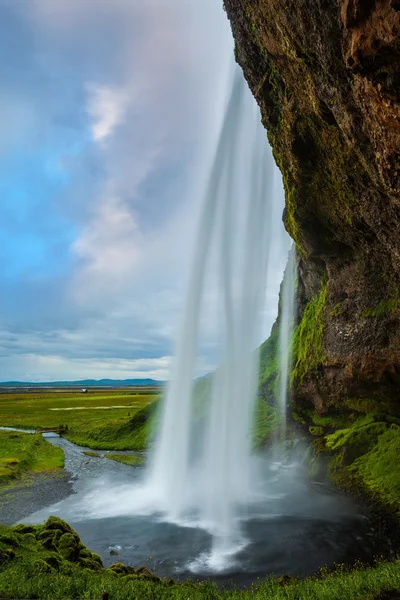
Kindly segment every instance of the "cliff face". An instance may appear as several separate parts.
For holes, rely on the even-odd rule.
[[[400,25],[400,0],[225,0],[224,4],[234,34],[236,58],[259,105],[276,161],[282,172],[286,195],[285,226],[296,243],[299,256],[299,303],[301,320],[294,339],[295,365],[293,381],[298,405],[313,404],[319,414],[345,405],[348,400],[373,401],[386,411],[400,413]]]

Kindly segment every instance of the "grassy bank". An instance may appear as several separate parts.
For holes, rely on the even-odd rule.
[[[31,434],[9,431],[0,431],[0,484],[8,483],[25,475],[30,473],[49,472],[64,466],[64,454],[62,449],[54,446],[48,442],[39,434]]]
[[[357,411],[345,413],[346,401],[344,401],[343,411],[340,415],[330,414],[320,416],[310,411],[307,416],[314,424],[308,428],[314,437],[313,448],[314,455],[312,463],[314,468],[318,467],[320,459],[324,459],[329,477],[339,486],[351,492],[359,492],[371,498],[380,506],[398,519],[400,518],[400,472],[398,468],[398,459],[400,451],[400,419],[392,415],[379,412],[361,413]],[[359,402],[358,407],[370,407],[371,403]],[[348,401],[349,405],[354,403]]]
[[[72,390],[35,390],[27,392],[0,393],[0,425],[25,428],[57,428],[61,425],[68,428],[65,437],[74,443],[96,449],[119,450],[143,450],[146,446],[150,432],[146,407],[155,402],[159,396],[160,390],[156,388],[131,388],[123,390],[95,390],[85,394]]]
[[[99,599],[105,591],[109,593],[109,600],[152,600],[156,599],[197,600],[258,600],[318,600],[322,599],[329,600],[371,600],[377,598],[381,591],[400,589],[400,561],[379,562],[372,568],[357,567],[351,570],[340,567],[334,572],[323,570],[316,576],[298,580],[285,576],[277,578],[271,576],[247,589],[239,590],[234,589],[228,590],[219,589],[212,583],[189,582],[177,583],[169,579],[160,579],[143,567],[127,567],[118,562],[105,570],[99,557],[84,546],[76,533],[64,521],[51,516],[44,526],[32,526],[0,527],[0,597],[5,599],[38,598],[42,600]]]
[[[82,425],[71,428],[65,436],[72,442],[78,445],[100,450],[123,450],[144,451],[148,446],[156,425],[157,411],[158,401],[153,401],[137,411],[133,417],[116,420],[108,420],[104,423],[95,422],[90,425]]]

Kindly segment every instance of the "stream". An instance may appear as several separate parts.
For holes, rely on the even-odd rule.
[[[371,516],[366,508],[328,485],[310,481],[302,464],[282,465],[269,458],[258,458],[258,468],[263,475],[259,488],[259,498],[251,503],[251,507],[239,517],[246,541],[233,552],[225,554],[223,563],[210,563],[211,535],[188,515],[186,519],[173,523],[164,521],[163,514],[153,508],[151,495],[143,482],[145,470],[102,458],[85,456],[83,449],[56,434],[46,433],[49,442],[62,448],[65,453],[65,467],[71,476],[73,493],[63,500],[31,514],[22,520],[26,523],[41,523],[51,514],[59,516],[71,524],[91,550],[100,554],[106,567],[116,561],[137,566],[145,565],[159,575],[181,579],[188,578],[207,579],[211,577],[223,585],[235,584],[241,586],[248,585],[269,573],[302,576],[315,572],[322,566],[331,566],[336,562],[368,561],[375,555],[390,552],[392,544],[387,534]],[[138,454],[134,452],[119,452],[123,454]]]

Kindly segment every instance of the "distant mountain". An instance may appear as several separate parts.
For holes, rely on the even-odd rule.
[[[129,379],[123,380],[103,379],[99,380],[87,379],[82,380],[70,381],[38,382],[28,382],[14,381],[0,382],[0,387],[79,387],[83,388],[96,387],[115,387],[138,386],[159,386],[164,384],[166,382],[149,379]]]

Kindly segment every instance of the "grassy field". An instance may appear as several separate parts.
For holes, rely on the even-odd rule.
[[[52,445],[48,442],[39,434],[33,434],[4,431],[0,431],[0,484],[8,483],[13,480],[21,478],[25,473],[49,472],[64,466],[64,454],[61,449]]]
[[[142,450],[146,448],[148,433],[148,420],[150,413],[146,408],[156,401],[160,394],[160,388],[139,388],[104,390],[91,390],[86,394],[66,389],[52,390],[13,391],[0,394],[0,426],[6,426],[26,428],[57,428],[61,425],[68,428],[65,437],[75,443],[95,449],[120,450]]]
[[[277,578],[270,576],[247,589],[218,589],[214,583],[192,581],[180,583],[158,578],[145,568],[138,565],[129,568],[118,562],[106,569],[102,565],[101,559],[82,544],[77,534],[64,521],[51,516],[43,526],[32,526],[0,527],[0,597],[4,599],[39,599],[43,600],[100,599],[105,591],[109,593],[109,600],[161,600],[165,599],[188,600],[369,600],[397,597],[383,592],[400,589],[400,561],[379,562],[372,568],[357,567],[350,569],[340,566],[334,572],[323,569],[315,576],[299,580],[285,576]]]

